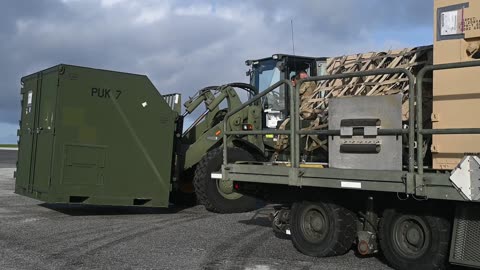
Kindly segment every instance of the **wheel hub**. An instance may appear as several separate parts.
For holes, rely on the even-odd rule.
[[[220,191],[221,191],[226,194],[231,194],[233,191],[233,181],[231,181],[219,180],[218,186],[219,186]]]
[[[328,231],[328,224],[325,216],[321,210],[316,208],[312,208],[307,211],[306,212],[303,219],[302,226],[303,233],[306,239],[310,242],[314,242],[314,243],[322,241],[326,235]]]
[[[416,258],[420,257],[425,253],[428,248],[430,244],[430,231],[427,225],[420,217],[416,216],[403,216],[399,218],[394,226],[393,235],[394,233],[394,242],[397,250],[405,256],[409,258]]]
[[[322,229],[324,225],[323,226],[323,221],[321,217],[317,216],[313,216],[311,222],[311,226],[314,231],[320,232]]]
[[[418,246],[423,241],[421,241],[423,237],[422,238],[422,233],[417,226],[415,226],[413,227],[408,229],[407,233],[406,234],[406,238],[409,243],[415,246]]]
[[[233,181],[219,180],[211,180],[217,182],[217,188],[220,194],[225,198],[230,200],[234,200],[238,199],[243,196],[235,191],[233,187]]]

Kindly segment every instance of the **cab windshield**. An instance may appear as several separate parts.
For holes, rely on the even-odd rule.
[[[263,61],[258,64],[255,68],[254,75],[254,85],[258,88],[259,92],[261,92],[279,81],[280,81],[280,71],[276,64],[278,63],[274,60],[266,60],[268,61]]]
[[[265,115],[265,127],[273,129],[277,128],[278,124],[282,122],[285,118],[286,113],[285,100],[286,95],[284,86],[280,86],[272,91],[262,98],[262,105]],[[277,61],[272,59],[262,61],[257,64],[254,64],[252,81],[259,90],[261,92],[280,81],[282,76],[282,73],[277,65]]]

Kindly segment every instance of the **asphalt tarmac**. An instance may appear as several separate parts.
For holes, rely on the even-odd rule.
[[[15,167],[15,165],[17,158],[17,152],[19,151],[13,150],[1,150],[0,148],[0,168],[10,168]]]
[[[274,235],[267,217],[272,210],[267,207],[255,212],[223,215],[210,213],[201,206],[168,209],[49,205],[36,200],[14,194],[14,173],[16,151],[0,151],[0,269],[253,269],[260,270],[277,269],[389,269],[379,257],[360,258],[352,251],[343,256],[326,258],[314,258],[303,255],[296,250],[289,239],[282,239]]]

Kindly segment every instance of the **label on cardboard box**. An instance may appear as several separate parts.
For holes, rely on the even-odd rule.
[[[463,10],[455,10],[453,11],[442,12],[441,15],[441,29],[440,33],[442,36],[451,35],[461,34],[463,32],[462,30]]]

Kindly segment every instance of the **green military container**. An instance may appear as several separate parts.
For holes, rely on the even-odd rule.
[[[27,196],[51,203],[78,203],[104,205],[168,206],[171,181],[176,113],[171,108],[146,76],[67,65],[59,65],[22,78],[22,111],[19,135],[20,139],[15,192]]]

